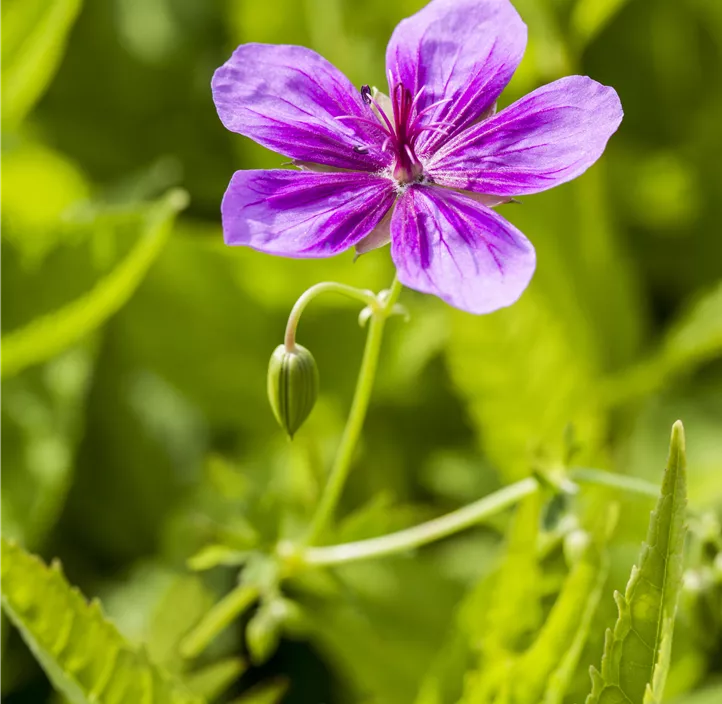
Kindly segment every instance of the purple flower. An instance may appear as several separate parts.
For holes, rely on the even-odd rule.
[[[358,91],[338,69],[312,50],[298,46],[242,44],[212,78],[214,101],[224,126],[290,158],[301,170],[252,170],[236,172],[223,199],[222,213],[225,242],[289,257],[328,257],[353,247],[362,253],[389,242],[400,281],[410,288],[433,294],[471,313],[483,314],[514,303],[529,283],[535,267],[535,251],[525,236],[492,209],[516,196],[539,192],[577,177],[598,159],[623,117],[617,92],[584,76],[567,77],[540,88],[500,112],[495,111],[496,101],[520,62],[526,45],[526,27],[508,0],[435,0],[396,27],[386,51],[389,97],[365,87]]]

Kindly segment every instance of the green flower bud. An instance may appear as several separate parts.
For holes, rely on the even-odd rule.
[[[293,351],[288,351],[284,345],[279,345],[274,351],[270,360],[268,372],[268,393],[270,405],[279,424],[291,439],[306,419],[313,408],[318,394],[319,378],[316,363],[311,353],[304,347],[296,344]]]

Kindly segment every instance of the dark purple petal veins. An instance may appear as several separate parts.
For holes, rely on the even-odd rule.
[[[475,314],[487,313],[515,302],[529,283],[535,268],[535,252],[530,242],[519,231],[493,211],[468,197],[449,190],[433,186],[411,185],[399,199],[391,220],[392,257],[397,267],[399,280],[408,287],[438,296],[452,305]]]
[[[261,251],[282,256],[311,258],[333,256],[355,245],[375,229],[393,204],[395,197],[394,183],[388,179],[370,174],[345,172],[333,173],[299,172],[283,170],[248,170],[235,173],[223,199],[221,209],[225,243],[231,245],[245,245]]]
[[[615,90],[582,75],[564,78],[538,89],[485,121],[471,127],[448,142],[425,164],[426,171],[435,182],[446,186],[506,197],[534,193],[553,187],[579,176],[601,156],[609,139],[619,126],[623,116],[621,104]]]
[[[490,109],[509,81],[521,60],[526,46],[526,27],[509,0],[434,0],[420,11],[397,26],[388,45],[386,58],[390,92],[395,106],[414,104],[414,113],[419,122],[411,131],[420,130],[422,120],[428,128],[417,135],[413,146],[416,155],[422,158],[429,157],[447,140],[477,120]]]
[[[335,168],[374,172],[389,167],[391,156],[381,150],[384,134],[357,90],[341,72],[317,53],[305,47],[257,44],[245,44],[238,47],[229,60],[215,72],[212,82],[213,96],[220,119],[228,129],[251,138],[266,147],[299,161],[321,164]],[[353,115],[355,120],[343,119]]]

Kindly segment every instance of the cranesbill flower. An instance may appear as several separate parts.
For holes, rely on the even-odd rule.
[[[478,315],[512,304],[529,283],[535,267],[535,251],[524,235],[492,209],[516,196],[537,193],[577,177],[598,159],[623,117],[617,92],[585,76],[569,76],[540,88],[497,113],[495,104],[520,62],[526,46],[526,26],[508,0],[435,0],[396,27],[387,48],[388,97],[366,86],[357,90],[340,71],[312,50],[297,45],[242,44],[212,78],[213,97],[223,125],[293,160],[298,169],[236,171],[222,202],[223,231],[227,245],[244,245],[272,254],[293,257],[329,257],[354,246],[361,253],[391,241],[391,253],[401,284],[436,295],[455,306]]]

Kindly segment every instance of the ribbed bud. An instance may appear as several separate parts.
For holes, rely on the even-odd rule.
[[[289,352],[284,345],[279,345],[274,351],[270,359],[267,384],[270,405],[279,424],[291,439],[304,422],[313,408],[318,394],[319,378],[316,363],[311,353],[304,347],[296,345],[293,351]]]

